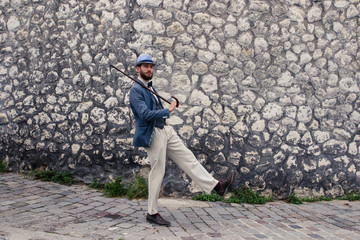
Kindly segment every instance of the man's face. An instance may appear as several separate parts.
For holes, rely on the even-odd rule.
[[[142,79],[146,80],[147,81],[151,80],[153,76],[153,64],[149,63],[144,63],[136,67],[137,72],[138,72]]]

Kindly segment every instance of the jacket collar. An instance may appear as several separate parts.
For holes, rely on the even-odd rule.
[[[138,77],[138,79],[143,85],[147,87],[149,82],[152,82],[152,80],[148,81],[141,79],[143,78]]]

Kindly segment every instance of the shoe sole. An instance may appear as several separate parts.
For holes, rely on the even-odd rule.
[[[156,224],[162,226],[167,226],[167,227],[171,226],[170,222],[169,224],[164,224],[156,223],[158,222],[151,220],[147,219],[146,218],[147,222]]]

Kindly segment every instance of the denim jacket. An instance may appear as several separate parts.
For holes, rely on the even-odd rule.
[[[133,139],[133,145],[136,147],[150,147],[155,123],[155,120],[165,118],[165,119],[170,117],[169,109],[164,109],[156,110],[156,101],[152,93],[141,86],[136,82],[132,87],[130,91],[130,106],[135,118],[136,126],[135,133]]]

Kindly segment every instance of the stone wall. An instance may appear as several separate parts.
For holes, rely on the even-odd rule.
[[[360,113],[359,85],[360,45],[360,0],[334,0],[330,1],[290,0],[259,1],[251,0],[182,0],[1,0],[0,5],[0,113],[1,155],[10,170],[24,171],[42,168],[71,171],[84,182],[91,182],[95,176],[105,182],[119,175],[129,179],[136,173],[146,176],[149,166],[144,149],[135,149],[132,145],[134,120],[128,104],[128,94],[132,81],[108,67],[112,64],[136,77],[134,63],[139,53],[151,54],[156,62],[155,85],[160,94],[170,99],[172,94],[180,99],[181,106],[169,122],[206,168],[218,178],[224,175],[232,168],[236,170],[235,187],[244,184],[275,197],[284,197],[294,190],[299,194],[336,196],[350,190],[359,190],[360,176],[359,135]],[[169,160],[163,190],[164,195],[187,195],[200,189],[174,164]]]

